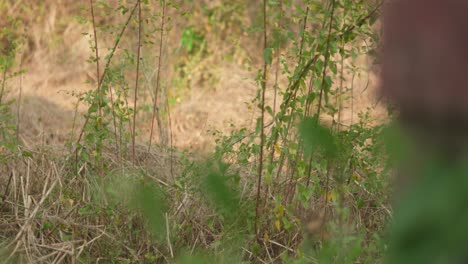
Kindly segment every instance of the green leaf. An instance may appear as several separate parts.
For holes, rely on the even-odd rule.
[[[328,158],[335,158],[338,152],[337,145],[331,131],[328,128],[321,126],[318,122],[316,115],[314,118],[306,118],[301,124],[299,130],[304,142],[306,155],[309,156],[314,152],[319,151],[323,152]]]
[[[273,118],[274,115],[272,109],[270,106],[266,106],[265,109]]]
[[[332,80],[330,76],[326,76],[325,79],[325,86],[324,88],[326,92],[330,91],[330,89],[332,85]]]
[[[271,48],[267,48],[265,49],[264,50],[264,60],[267,64],[271,65],[272,61],[272,55],[273,49]]]

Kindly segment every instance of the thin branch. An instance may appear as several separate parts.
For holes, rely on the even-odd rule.
[[[96,59],[95,57],[96,63],[96,72],[98,87],[97,86],[98,92],[98,96],[99,100],[98,105],[98,109],[99,117],[102,118],[102,108],[101,110],[102,104],[102,91],[100,85],[100,70],[99,59],[100,61],[99,52],[96,26],[94,8],[93,0],[90,0],[91,13],[92,17],[92,23],[94,35],[94,42],[95,46],[94,47],[95,53]]]
[[[2,104],[2,100],[5,90],[7,75],[6,77],[7,73],[8,67],[5,66],[3,73],[1,88],[0,95],[0,105]]]
[[[278,90],[279,86],[278,81],[280,68],[281,48],[281,44],[278,44],[278,47],[276,53],[277,53],[276,66],[275,64],[276,69],[275,76],[274,91],[273,110],[273,118],[276,114],[276,109]],[[280,11],[279,16],[277,28],[278,31],[280,31],[282,26],[283,10],[283,1],[279,0],[279,7]]]
[[[322,73],[322,80],[320,92],[319,96],[319,100],[317,108],[317,117],[316,122],[320,121],[319,120],[322,106],[322,100],[324,92],[325,85],[326,73],[328,67],[328,63],[330,58],[330,40],[332,27],[333,23],[336,0],[332,0],[332,6],[330,19],[328,31],[327,45],[326,48],[324,65]]]
[[[174,156],[173,158],[174,153],[173,138],[172,123],[170,111],[170,107],[168,99],[168,95],[166,93],[166,106],[168,118],[169,131],[170,143],[170,172],[172,179],[176,179],[174,177]]]
[[[260,215],[260,197],[262,180],[263,172],[263,156],[265,139],[264,138],[265,131],[264,127],[265,105],[265,97],[267,78],[268,63],[264,55],[263,75],[261,82],[262,93],[261,102],[261,120],[260,143],[260,151],[259,158],[258,177],[257,189],[256,202],[256,213],[254,227],[258,242],[260,240],[260,236],[258,228],[258,223]],[[263,18],[264,30],[263,28],[264,34],[264,51],[268,48],[267,35],[267,0],[263,0]]]
[[[23,76],[22,72],[23,62],[23,54],[21,54],[20,59],[20,64],[19,83],[19,93],[17,105],[17,118],[16,135],[16,139],[18,143],[19,141],[20,130],[21,112],[22,92],[23,90],[22,84]]]
[[[8,196],[10,187],[11,181],[13,177],[13,172],[10,172],[8,180],[2,196],[2,204],[0,208],[0,211],[3,211],[4,207],[6,203],[5,203],[7,196]]]
[[[138,95],[139,77],[141,49],[141,42],[142,22],[142,17],[141,0],[138,0],[138,10],[139,8],[138,15],[138,43],[137,56],[136,73],[135,88],[134,101],[133,122],[132,144],[132,163],[134,167],[135,165],[135,156],[136,158],[135,149],[136,127],[137,102]]]
[[[153,103],[153,109],[151,126],[150,133],[148,151],[149,153],[151,149],[152,140],[154,129],[154,123],[156,115],[157,114],[159,115],[157,104],[158,96],[160,88],[160,73],[162,57],[163,39],[164,35],[165,17],[166,1],[164,0],[162,2],[161,28],[160,33],[159,52],[157,69],[156,82],[155,93]]]
[[[95,57],[96,65],[96,73],[97,81],[98,87],[97,85],[98,101],[98,119],[97,126],[98,124],[98,129],[101,129],[102,121],[103,121],[102,110],[102,88],[100,85],[100,73],[99,56],[99,52],[97,34],[95,17],[93,0],[90,0],[90,6],[92,19],[92,23],[94,38],[94,42],[95,46],[94,47],[95,53],[96,59]],[[101,148],[99,147],[97,151],[98,151],[99,155],[99,173],[102,177],[104,174],[103,164],[101,152]]]
[[[306,12],[304,16],[302,28],[301,37],[300,47],[299,54],[299,61],[302,61],[303,49],[304,44],[305,40],[305,34],[307,26],[308,17],[309,11],[309,7],[307,4],[306,11]]]

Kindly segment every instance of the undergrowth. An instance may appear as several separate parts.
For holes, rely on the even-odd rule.
[[[220,4],[168,0],[92,1],[82,6],[75,19],[91,30],[82,37],[88,38],[92,55],[87,61],[95,67],[94,78],[88,82],[89,92],[76,95],[80,103],[87,106],[82,119],[77,118],[66,147],[23,146],[18,136],[19,129],[8,92],[17,88],[12,81],[24,73],[22,64],[18,62],[15,44],[29,37],[2,32],[1,40],[14,48],[1,53],[0,134],[1,227],[2,258],[5,262],[72,263],[104,262],[109,263],[380,263],[386,251],[385,230],[392,213],[389,207],[389,170],[386,165],[382,136],[384,125],[375,125],[371,107],[349,123],[342,120],[344,111],[353,111],[353,85],[346,81],[360,71],[354,62],[357,57],[373,55],[378,42],[375,24],[379,14],[380,2],[340,0],[272,1],[224,1]],[[255,129],[235,127],[230,134],[214,133],[217,147],[207,159],[174,147],[170,106],[183,101],[188,84],[202,70],[199,80],[214,83],[220,81],[209,66],[215,56],[256,70],[257,94],[252,103],[259,108]],[[166,47],[168,36],[178,33],[178,48]],[[273,94],[273,104],[266,100],[267,94]],[[176,54],[177,59],[167,60],[168,54]]]

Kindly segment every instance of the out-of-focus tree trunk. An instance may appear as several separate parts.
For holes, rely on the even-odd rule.
[[[408,169],[401,173],[401,178],[411,178],[414,184],[405,188],[405,192],[397,192],[401,196],[395,210],[395,218],[392,236],[390,263],[468,263],[468,213],[468,173],[465,164],[468,141],[468,31],[468,0],[408,0],[394,1],[388,0],[385,5],[384,12],[382,86],[380,91],[384,97],[398,108],[400,125],[409,137],[411,146],[405,162]]]

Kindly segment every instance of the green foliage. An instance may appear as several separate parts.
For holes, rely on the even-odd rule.
[[[327,158],[331,159],[335,158],[338,154],[339,150],[336,142],[334,141],[336,140],[333,136],[331,130],[319,124],[317,119],[307,118],[301,123],[301,125],[299,129],[305,145],[305,150],[306,157],[310,157],[314,153],[319,151],[324,152]]]
[[[263,51],[263,61],[269,66],[276,60],[282,63],[282,72],[288,75],[289,84],[281,94],[283,101],[277,113],[270,107],[263,108],[273,119],[271,133],[264,136],[266,144],[262,146],[254,139],[259,137],[262,124],[258,118],[255,132],[248,134],[242,128],[228,137],[224,136],[219,139],[216,155],[246,165],[256,158],[261,148],[266,148],[267,157],[262,161],[265,173],[261,177],[264,183],[258,188],[267,193],[260,195],[261,215],[258,221],[262,224],[261,237],[274,237],[286,245],[290,245],[289,235],[299,232],[309,219],[301,219],[300,215],[312,211],[311,204],[326,202],[326,208],[339,219],[327,219],[329,229],[336,226],[334,235],[344,238],[313,243],[314,251],[308,254],[321,263],[353,263],[370,257],[374,260],[383,256],[382,244],[364,238],[373,233],[383,232],[388,214],[377,214],[375,219],[359,219],[355,217],[368,207],[369,202],[377,204],[377,209],[388,202],[387,170],[381,170],[385,165],[385,156],[381,135],[383,127],[370,127],[368,113],[362,113],[359,122],[346,129],[340,128],[341,124],[333,123],[331,128],[321,125],[322,115],[336,116],[341,111],[340,106],[345,100],[343,95],[353,88],[339,87],[337,80],[344,77],[338,68],[343,68],[343,60],[353,60],[359,53],[368,53],[376,43],[366,46],[358,44],[362,39],[375,39],[370,27],[374,21],[365,19],[371,11],[373,18],[375,12],[365,4],[348,1],[332,1],[328,4],[311,0],[306,6],[288,1],[268,1],[268,12],[276,15],[267,22],[272,33],[269,37],[269,47]],[[357,230],[350,229],[344,224],[362,220],[377,223],[378,229],[369,228],[370,224],[359,225]],[[306,20],[313,25],[322,25],[307,31],[296,32],[289,26],[300,25]],[[289,7],[291,20],[281,14],[283,6]],[[296,59],[297,66],[291,71],[288,56]],[[293,44],[283,51],[283,55],[277,51],[288,42]],[[255,101],[262,109],[260,91]],[[380,248],[380,254],[374,255],[377,250],[365,250],[376,247]],[[251,28],[252,32],[258,31],[261,26]],[[262,78],[260,70],[256,82]],[[297,123],[301,124],[298,129],[294,128]],[[304,261],[311,262],[307,256]]]
[[[407,188],[407,191],[400,193],[391,230],[390,254],[388,256],[387,263],[464,263],[467,258],[465,247],[467,239],[468,230],[466,224],[468,220],[467,209],[467,199],[466,190],[468,186],[466,162],[446,163],[439,160],[431,160],[423,165],[423,172],[416,181],[418,188]],[[412,177],[409,175],[400,175],[406,177]]]
[[[17,129],[16,124],[16,118],[12,111],[13,99],[7,99],[7,95],[10,90],[8,81],[23,73],[21,69],[19,71],[15,71],[16,55],[21,42],[17,32],[19,26],[19,22],[11,17],[8,17],[7,27],[3,27],[0,33],[0,163],[6,162],[10,159],[14,159],[12,154],[17,148],[18,144],[16,136]]]
[[[92,246],[94,251],[84,253],[79,261],[92,262],[94,257],[131,263],[159,263],[175,261],[179,263],[241,263],[272,262],[295,263],[377,263],[382,260],[386,245],[381,238],[391,211],[387,209],[389,189],[383,144],[383,126],[372,126],[369,111],[360,114],[358,122],[347,125],[341,123],[340,116],[353,88],[340,84],[345,74],[354,75],[360,71],[353,61],[359,55],[367,55],[375,49],[378,38],[372,28],[377,13],[376,6],[365,1],[338,0],[324,1],[301,1],[279,0],[266,2],[266,26],[261,11],[249,1],[225,1],[220,5],[188,1],[181,10],[173,1],[151,1],[141,1],[144,18],[138,17],[138,1],[119,1],[115,2],[95,1],[95,17],[77,16],[78,23],[96,27],[97,47],[93,34],[85,33],[93,53],[86,61],[97,68],[96,81],[89,81],[90,90],[77,96],[88,108],[83,117],[86,121],[70,143],[74,148],[65,166],[74,167],[67,172],[62,189],[53,195],[59,205],[81,201],[80,205],[66,210],[85,223],[85,227],[54,223],[48,220],[41,223],[42,231],[53,237],[67,229],[67,240],[89,240],[90,233],[97,232],[88,227],[89,223],[105,225],[106,238]],[[159,119],[170,112],[152,88],[159,78],[168,78],[158,88],[188,89],[194,71],[206,72],[199,64],[210,65],[213,56],[247,61],[250,67],[257,67],[257,61],[263,61],[263,67],[258,66],[257,83],[273,87],[280,107],[263,105],[260,88],[252,102],[271,119],[270,125],[258,117],[254,131],[234,127],[231,135],[217,134],[215,153],[206,160],[196,161],[170,149],[170,165],[163,163],[144,165],[153,158],[151,151],[137,149],[137,153],[130,154],[129,143],[142,133],[132,131],[134,113],[142,124],[147,117],[142,109],[157,111],[158,130],[167,129]],[[154,62],[163,54],[154,54],[155,43],[163,43],[168,34],[159,22],[164,18],[168,29],[176,25],[174,15],[178,21],[190,21],[182,26],[174,53],[182,56],[172,65],[161,65]],[[0,127],[3,139],[11,138],[14,128],[8,104],[0,101]],[[3,80],[9,77],[13,55],[0,58],[0,68],[4,73]],[[143,31],[142,47],[144,56],[139,59],[136,50],[135,34],[141,24]],[[153,77],[153,67],[174,69],[175,77]],[[242,37],[254,43],[255,51],[250,58]],[[259,36],[266,32],[267,48],[260,48]],[[99,45],[107,38],[114,45],[106,50]],[[165,91],[170,103],[180,91]],[[14,148],[10,141],[1,140],[0,147]],[[139,76],[141,81],[140,87],[151,87],[137,91],[135,81]],[[131,102],[133,98],[145,101],[135,108]],[[284,76],[287,84],[280,83],[274,74]],[[322,120],[328,118],[333,120],[332,125],[324,125]],[[143,67],[142,73],[134,71],[139,62]],[[170,167],[170,176],[164,175],[165,166]],[[197,18],[204,22],[195,24],[190,18]],[[258,160],[262,150],[265,156]]]
[[[196,30],[193,26],[191,26],[186,28],[182,31],[181,42],[181,46],[186,49],[189,54],[193,54],[194,53],[202,47],[202,43],[205,41],[204,38],[201,33]]]

